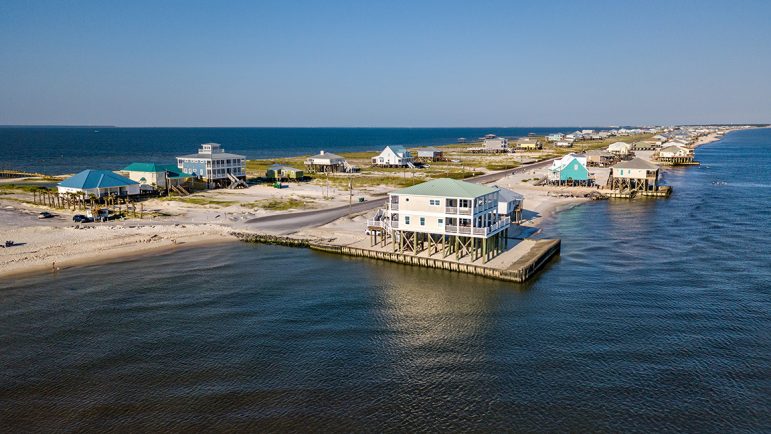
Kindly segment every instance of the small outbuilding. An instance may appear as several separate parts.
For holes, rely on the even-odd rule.
[[[294,168],[293,167],[279,164],[273,164],[267,168],[266,173],[266,178],[273,181],[282,181],[286,180],[297,181],[304,179],[304,174],[303,170]]]

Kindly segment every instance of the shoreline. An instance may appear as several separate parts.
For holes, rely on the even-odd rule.
[[[81,229],[69,222],[52,222],[42,226],[38,223],[24,222],[28,226],[12,227],[5,236],[23,244],[6,249],[0,249],[0,280],[49,273],[84,266],[135,259],[144,255],[167,254],[181,248],[203,248],[210,245],[239,241],[231,232],[251,232],[258,234],[265,232],[256,227],[246,227],[241,221],[225,222],[214,224],[212,220],[195,222],[195,216],[164,221],[136,221],[118,222]],[[520,181],[517,176],[510,175],[495,183],[521,192],[525,197],[526,210],[530,215],[523,217],[522,232],[528,238],[542,233],[544,223],[553,221],[558,214],[593,200],[579,196],[565,197],[553,196],[551,190],[532,186]],[[353,220],[359,214],[353,214],[317,227],[310,227],[297,231],[291,235],[321,240],[333,237],[344,246],[358,232],[360,223]],[[737,128],[718,135],[714,133],[701,138],[694,144],[694,148],[721,140]],[[33,206],[24,207],[21,203],[13,205],[13,212],[30,214],[36,212]],[[582,190],[565,190],[566,194],[581,194]],[[536,172],[524,172],[518,177],[525,178]],[[213,213],[224,213],[227,218],[227,211],[218,210]]]

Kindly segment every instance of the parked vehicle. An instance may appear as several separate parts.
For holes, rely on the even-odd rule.
[[[75,222],[80,223],[89,223],[95,221],[91,218],[85,215],[75,215],[72,220]]]
[[[37,218],[39,219],[43,219],[52,218],[53,216],[54,215],[48,212],[42,212],[38,214]]]

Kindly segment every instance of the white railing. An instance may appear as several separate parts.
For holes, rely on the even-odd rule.
[[[456,208],[458,207],[453,207],[447,206],[445,211],[447,215],[448,214],[456,214],[458,209]]]
[[[465,215],[471,215],[471,208],[459,208],[458,210],[458,214]]]

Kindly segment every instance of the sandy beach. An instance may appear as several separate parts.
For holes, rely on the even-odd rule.
[[[15,241],[16,245],[0,249],[0,278],[29,273],[50,272],[79,265],[112,261],[124,258],[157,254],[185,247],[237,241],[232,232],[261,232],[259,225],[251,224],[250,220],[271,215],[339,208],[341,217],[324,224],[299,228],[288,235],[306,238],[332,240],[338,244],[355,244],[365,239],[366,220],[375,210],[347,213],[345,207],[361,198],[366,201],[383,199],[393,187],[379,185],[356,188],[351,192],[313,183],[291,183],[279,190],[262,184],[236,190],[213,190],[195,194],[193,200],[186,199],[170,200],[151,199],[143,203],[144,217],[104,223],[79,224],[72,222],[72,216],[83,211],[55,211],[55,218],[38,219],[36,214],[48,208],[26,203],[23,195],[8,193],[0,195],[1,243],[7,240]],[[598,191],[598,187],[564,187],[535,185],[548,173],[548,165],[527,170],[522,170],[488,184],[517,191],[525,197],[521,228],[523,234],[537,233],[543,221],[556,213],[591,200],[587,195]],[[256,205],[268,200],[282,200],[293,199],[300,205],[296,208],[270,210]],[[592,167],[590,173],[601,186],[608,177],[609,169]],[[692,146],[697,147],[721,139],[724,135],[714,133],[700,137]],[[652,151],[639,151],[636,156],[651,161]]]

